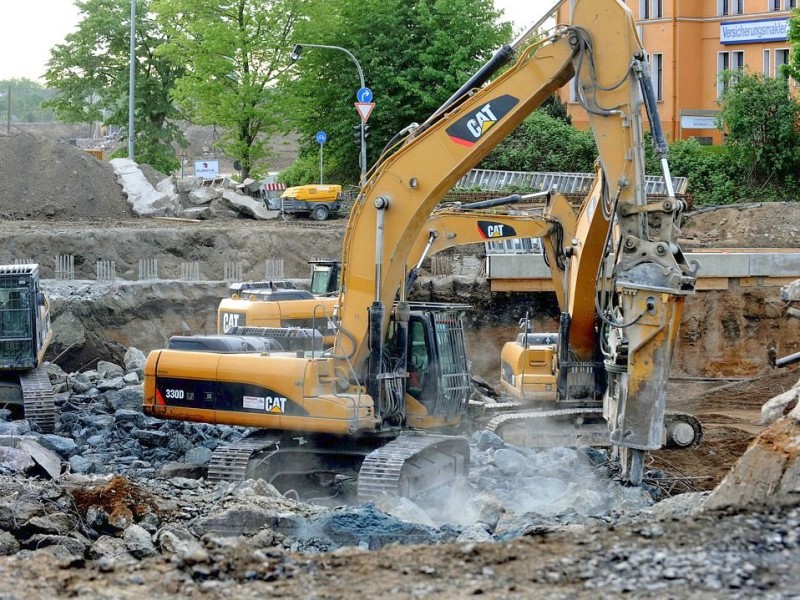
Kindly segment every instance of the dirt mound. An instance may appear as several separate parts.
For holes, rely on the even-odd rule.
[[[779,370],[767,372],[754,378],[718,386],[687,398],[674,391],[670,395],[670,409],[695,414],[704,425],[704,441],[699,447],[685,450],[662,449],[651,454],[649,466],[665,471],[678,478],[676,491],[712,490],[719,484],[763,427],[760,423],[762,405],[771,398],[793,387],[797,381],[798,370]]]
[[[72,221],[120,219],[134,218],[115,176],[113,169],[109,163],[99,161],[85,152],[67,143],[27,133],[16,133],[9,136],[0,136],[0,163],[2,170],[0,181],[0,219],[9,220]]]
[[[792,248],[797,246],[800,241],[800,202],[774,202],[703,209],[687,215],[682,228],[684,250],[698,247],[735,248],[740,247],[755,248]]]

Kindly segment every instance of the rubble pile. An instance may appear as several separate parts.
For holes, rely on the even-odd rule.
[[[154,185],[134,161],[129,159],[117,158],[110,161],[123,192],[135,215],[142,217],[173,217],[204,220],[216,217],[242,217],[260,220],[276,219],[279,212],[268,210],[262,199],[243,193],[243,186],[226,177],[215,182],[192,176],[179,179],[173,176],[163,178]]]
[[[534,530],[600,523],[635,514],[653,502],[644,489],[623,487],[612,479],[604,453],[589,448],[537,450],[515,448],[490,432],[480,431],[471,437],[472,466],[469,479],[445,494],[439,491],[418,505],[407,499],[382,498],[374,504],[326,507],[295,501],[262,480],[212,483],[203,478],[214,448],[247,434],[247,428],[158,420],[142,414],[142,376],[145,357],[138,349],[128,348],[123,366],[101,360],[93,370],[67,374],[54,364],[46,366],[56,391],[57,422],[55,434],[41,434],[28,420],[10,420],[10,410],[0,411],[0,554],[49,552],[61,557],[130,561],[160,554],[195,557],[233,539],[252,547],[316,553],[351,546],[372,550],[389,544],[495,541],[520,537]]]
[[[581,585],[587,593],[600,588],[621,592],[636,590],[656,594],[686,586],[704,591],[785,589],[795,579],[786,568],[798,547],[796,489],[784,489],[785,507],[739,514],[739,508],[724,513],[726,504],[740,505],[742,497],[723,502],[719,494],[683,494],[654,504],[657,490],[625,487],[616,482],[605,453],[594,449],[529,449],[514,447],[488,431],[477,432],[470,438],[471,460],[469,480],[417,502],[386,497],[364,505],[321,506],[298,501],[260,480],[214,483],[203,478],[213,448],[248,433],[244,428],[162,421],[145,416],[141,410],[143,353],[129,347],[122,365],[101,360],[93,370],[67,374],[53,364],[47,366],[58,393],[56,433],[43,435],[27,420],[10,420],[9,411],[0,411],[0,556],[10,556],[7,568],[58,563],[63,568],[83,568],[99,581],[115,576],[128,583],[183,593],[259,583],[307,581],[330,568],[356,563],[374,550],[393,551],[405,545],[441,546],[443,560],[469,562],[487,553],[486,544],[514,554],[515,544],[566,543],[585,558],[541,556],[526,568],[524,580],[539,585]],[[411,571],[432,577],[442,568],[432,553]],[[521,561],[504,560],[484,566],[491,574]],[[796,414],[778,419],[777,427],[796,426]],[[717,527],[721,518],[731,527]],[[593,549],[608,546],[600,555]]]

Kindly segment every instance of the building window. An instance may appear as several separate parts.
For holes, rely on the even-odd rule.
[[[740,71],[740,72],[744,71],[745,64],[744,61],[744,51],[736,51],[731,53],[731,69]]]
[[[774,77],[782,77],[783,75],[781,72],[781,65],[787,64],[789,61],[789,49],[775,49],[775,68]]]
[[[769,0],[769,10],[774,11],[778,11],[782,10],[781,4],[781,0]]]
[[[663,54],[659,53],[651,55],[652,63],[652,71],[651,75],[653,80],[654,90],[657,101],[663,101]]]
[[[743,6],[744,0],[717,0],[718,7],[717,11],[718,15],[725,16],[733,14],[743,14]]]
[[[644,20],[654,18],[659,18],[663,17],[663,0],[639,0],[639,19]]]
[[[728,52],[719,52],[718,55],[717,80],[717,96],[719,99],[727,89],[728,85],[728,82],[724,76],[724,73],[730,69],[730,56]]]
[[[793,9],[797,8],[797,0],[787,0],[787,7],[785,8],[789,9],[793,10]]]
[[[765,49],[763,52],[763,62],[762,71],[763,75],[767,76],[771,76],[770,53],[770,49]]]

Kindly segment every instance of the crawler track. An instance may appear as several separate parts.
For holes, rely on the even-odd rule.
[[[53,433],[55,429],[55,419],[54,392],[47,373],[44,369],[40,368],[33,371],[20,375],[20,383],[22,391],[24,412],[25,418],[35,422],[44,433]]]
[[[469,446],[466,438],[411,433],[402,436],[373,451],[364,459],[358,476],[358,498],[360,502],[373,501],[383,494],[407,497],[413,497],[431,489],[454,482],[457,478],[467,475],[469,464]]]
[[[259,435],[246,437],[236,442],[218,447],[213,453],[208,468],[208,481],[228,481],[237,482],[247,478],[247,472],[250,459],[255,455],[269,449],[278,447],[279,438]]]

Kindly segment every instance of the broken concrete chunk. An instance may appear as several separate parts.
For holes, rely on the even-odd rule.
[[[54,452],[44,447],[33,439],[22,438],[17,443],[17,448],[26,453],[48,474],[51,479],[57,479],[61,474],[61,458]]]
[[[134,161],[124,158],[118,158],[109,161],[114,168],[119,183],[134,213],[139,216],[167,216],[176,214],[180,209],[178,198],[158,191],[150,183]]]
[[[232,190],[224,190],[221,203],[225,207],[234,210],[243,215],[260,220],[268,220],[277,218],[279,215],[279,211],[272,211],[267,209],[263,201],[236,192]]]
[[[33,469],[36,463],[27,452],[8,446],[0,446],[0,471],[5,470],[14,473],[26,473]]]
[[[782,302],[795,302],[800,301],[800,278],[787,285],[781,288],[780,295]]]
[[[136,558],[145,558],[157,555],[157,550],[153,542],[150,534],[142,527],[136,524],[133,524],[125,529],[123,536],[127,550]]]
[[[185,209],[178,215],[182,218],[201,220],[213,219],[217,215],[212,205],[205,206],[201,206]]]
[[[793,409],[797,404],[800,393],[800,387],[796,386],[779,395],[774,397],[766,402],[761,409],[761,417],[760,424],[767,425],[773,423]]]
[[[189,202],[194,206],[198,206],[210,204],[214,200],[220,197],[220,191],[210,187],[200,187],[190,192],[188,196],[189,198]]]

